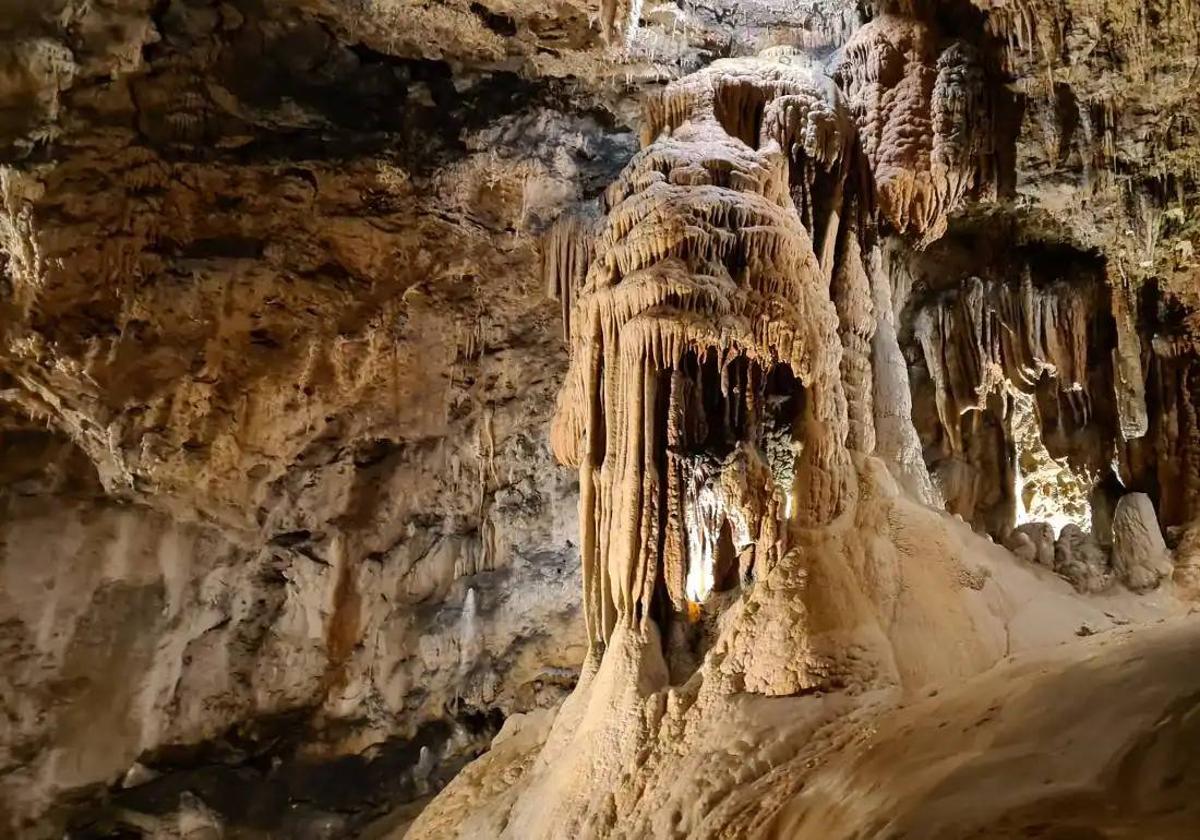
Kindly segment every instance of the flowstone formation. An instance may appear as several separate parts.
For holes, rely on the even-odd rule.
[[[881,18],[850,42],[836,67],[849,95],[804,51],[778,47],[756,58],[719,61],[650,99],[642,134],[646,145],[604,196],[604,217],[592,229],[571,217],[548,242],[548,285],[564,302],[564,325],[573,356],[555,419],[553,445],[561,463],[580,468],[583,570],[589,639],[603,645],[618,623],[641,628],[691,615],[713,589],[729,589],[776,564],[789,548],[789,528],[825,524],[845,507],[849,447],[866,454],[875,451],[871,349],[876,317],[867,269],[876,202],[898,230],[936,237],[946,213],[985,173],[983,142],[969,139],[987,127],[979,69],[968,51],[953,45],[937,53],[933,35],[917,22]],[[908,141],[898,126],[915,121],[930,128]]]
[[[837,315],[810,237],[792,203],[784,146],[818,171],[841,166],[847,125],[834,110],[813,108],[814,82],[803,66],[766,61],[717,64],[664,95],[662,113],[682,116],[669,135],[643,150],[604,196],[608,213],[593,242],[571,242],[572,251],[590,251],[590,264],[570,320],[572,361],[555,420],[553,443],[561,462],[580,468],[583,563],[589,636],[605,643],[617,622],[646,628],[660,587],[676,612],[707,595],[714,585],[747,576],[753,564],[772,564],[784,546],[779,533],[785,507],[796,517],[825,522],[841,505],[845,406],[838,382]],[[829,135],[810,158],[797,142],[806,130]],[[808,430],[796,464],[789,445],[797,430]],[[756,148],[728,139],[738,127],[752,133]],[[779,136],[757,137],[756,109],[762,109],[762,123]]]

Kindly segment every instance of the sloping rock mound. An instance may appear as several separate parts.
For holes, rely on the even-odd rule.
[[[905,499],[878,460],[863,461],[855,511],[819,530],[766,574],[722,617],[720,631],[697,671],[686,682],[671,684],[657,631],[617,630],[602,656],[590,659],[579,686],[551,723],[546,717],[510,723],[489,754],[464,770],[420,816],[408,837],[761,837],[780,824],[779,836],[872,836],[897,815],[888,804],[906,788],[884,780],[859,792],[857,770],[848,770],[841,792],[807,793],[839,777],[833,769],[874,744],[893,715],[924,722],[931,752],[946,748],[946,738],[986,738],[978,730],[1028,683],[1005,684],[1012,665],[989,671],[1009,655],[1029,658],[1021,680],[1056,679],[1065,662],[1086,673],[1092,668],[1078,635],[1099,634],[1106,640],[1122,625],[1179,612],[1172,598],[1145,600],[1126,592],[1098,599],[1080,595],[1048,571],[1026,566],[950,518]],[[1119,752],[1159,720],[1160,710],[1189,696],[1194,678],[1158,680],[1145,707],[1131,696],[1124,705],[1097,703],[1085,675],[1072,689],[1080,704],[1028,703],[1029,715],[1056,714],[1083,729],[1089,711],[1105,715],[1137,710],[1101,747]],[[1168,675],[1200,628],[1189,618],[1153,673]],[[950,688],[962,692],[964,709],[926,719],[915,712]],[[836,813],[840,803],[860,821],[845,823],[845,833],[825,834],[831,823],[813,801]],[[1113,656],[1106,679],[1128,685],[1127,656]],[[951,763],[926,760],[933,778],[958,761],[970,779],[969,749]],[[1024,733],[1027,752],[1042,749],[1035,727]],[[1100,765],[1089,760],[1073,770],[1089,781]],[[1011,726],[1020,731],[1023,719],[1014,711]],[[912,728],[896,725],[899,739]],[[967,803],[963,819],[976,816]]]
[[[882,715],[840,755],[812,773],[803,791],[784,806],[764,837],[872,837],[986,838],[1143,836],[1167,839],[1192,837],[1200,823],[1200,771],[1195,756],[1200,740],[1200,683],[1192,666],[1200,623],[1192,617],[1137,631],[1118,630],[1100,637],[1025,656],[967,682]],[[945,749],[948,738],[954,738],[955,750]]]

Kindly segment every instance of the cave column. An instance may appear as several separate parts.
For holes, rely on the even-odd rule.
[[[927,504],[939,508],[945,506],[940,493],[932,481],[925,463],[920,440],[912,419],[912,399],[907,366],[899,342],[896,325],[898,311],[904,307],[904,298],[894,299],[892,280],[885,267],[881,249],[875,246],[868,255],[868,271],[876,321],[875,330],[871,345],[873,381],[873,410],[876,439],[875,453],[887,462],[903,486]]]
[[[1116,275],[1109,269],[1108,274],[1108,285],[1111,292],[1111,308],[1117,331],[1117,343],[1113,351],[1113,369],[1120,433],[1125,440],[1133,440],[1143,436],[1150,430],[1145,391],[1145,382],[1141,362],[1142,347],[1136,324],[1136,303],[1129,283],[1123,271]]]

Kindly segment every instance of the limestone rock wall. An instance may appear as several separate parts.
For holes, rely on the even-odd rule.
[[[544,434],[565,360],[554,306],[541,294],[537,235],[563,207],[598,190],[632,152],[631,135],[586,101],[560,108],[562,90],[503,71],[456,77],[450,65],[416,56],[394,58],[349,38],[337,18],[297,5],[119,3],[21,7],[0,29],[4,44],[69,56],[76,66],[50,78],[32,58],[4,80],[36,87],[38,111],[22,89],[6,89],[0,268],[5,286],[0,356],[5,469],[17,471],[5,489],[3,618],[4,826],[24,836],[60,836],[66,823],[85,833],[172,814],[189,788],[224,826],[293,832],[326,820],[354,831],[392,805],[425,795],[486,743],[504,715],[557,701],[574,682],[582,658],[574,476],[556,469]],[[150,786],[120,783],[137,760],[155,780]],[[235,779],[269,804],[248,816]],[[318,780],[340,761],[351,773],[332,787]],[[212,765],[207,783],[192,771]]]

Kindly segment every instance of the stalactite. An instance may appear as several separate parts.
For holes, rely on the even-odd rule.
[[[967,45],[957,41],[940,50],[937,35],[924,22],[885,13],[858,29],[843,49],[832,73],[846,94],[861,137],[861,147],[872,169],[879,210],[898,232],[911,233],[925,243],[940,237],[945,230],[947,214],[960,204],[979,179],[990,172],[990,110],[984,76],[977,57]]]
[[[1145,382],[1141,361],[1142,347],[1136,324],[1136,306],[1132,291],[1126,278],[1122,276],[1114,276],[1110,273],[1108,283],[1111,293],[1111,307],[1117,333],[1117,343],[1112,352],[1112,360],[1116,390],[1116,401],[1121,435],[1126,440],[1133,440],[1146,434],[1149,428],[1149,417],[1146,403]]]
[[[1152,358],[1150,386],[1153,392],[1155,408],[1148,437],[1152,439],[1155,462],[1155,482],[1158,487],[1157,509],[1161,521],[1168,526],[1184,525],[1191,529],[1200,528],[1200,362],[1187,339],[1177,336],[1157,335],[1151,343]]]
[[[542,271],[547,297],[561,303],[561,313],[564,339],[569,342],[571,338],[571,311],[586,277],[592,254],[592,233],[590,220],[578,214],[563,214],[543,237],[542,246]]]
[[[982,409],[988,396],[1008,383],[1027,391],[1035,388],[1045,375],[1054,381],[1059,405],[1064,405],[1073,428],[1086,426],[1091,414],[1091,396],[1088,392],[1089,354],[1089,314],[1096,310],[1094,290],[1065,284],[1036,289],[1026,276],[1020,285],[970,278],[959,292],[921,309],[913,324],[935,390],[938,415],[954,452],[963,451],[958,419],[964,412]]]
[[[601,34],[609,44],[627,43],[636,30],[642,7],[642,0],[600,0],[600,16]]]

